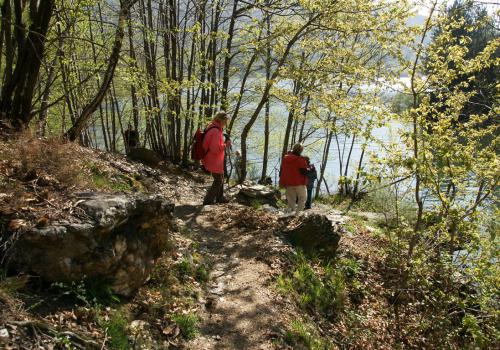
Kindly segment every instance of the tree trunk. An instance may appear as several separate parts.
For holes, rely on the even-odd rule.
[[[331,143],[333,136],[333,131],[327,130],[326,140],[325,145],[323,150],[322,161],[320,167],[320,174],[316,189],[315,198],[318,198],[320,193],[321,186],[321,182],[324,181],[326,186],[326,182],[324,176],[329,156],[329,154]],[[330,192],[328,188],[327,187],[328,193]]]
[[[0,119],[7,121],[15,128],[21,129],[27,126],[33,116],[31,112],[33,94],[38,78],[40,68],[44,54],[46,36],[53,11],[55,0],[44,0],[37,4],[36,0],[31,0],[30,5],[29,17],[30,24],[26,38],[26,31],[22,19],[23,10],[21,1],[14,1],[15,8],[16,22],[14,34],[18,40],[17,53],[17,59],[13,73],[11,74],[13,63],[13,57],[8,57],[14,53],[10,52],[11,48],[9,41],[12,39],[6,40],[7,48],[7,62],[5,80],[2,88],[0,106]],[[4,1],[5,16],[7,14],[7,21],[11,22],[11,14],[9,1]],[[6,29],[5,35],[7,36],[9,30]]]
[[[227,34],[228,36],[226,43],[226,50],[225,54],[224,63],[221,96],[221,109],[227,111],[229,106],[228,99],[228,92],[230,73],[231,63],[232,57],[231,53],[233,36],[234,34],[234,29],[238,12],[238,6],[239,0],[233,0],[233,7],[228,30]]]
[[[115,35],[115,38],[111,54],[108,60],[107,68],[103,78],[103,81],[97,94],[88,105],[84,107],[82,112],[71,129],[66,133],[65,137],[71,141],[75,140],[87,124],[90,118],[102,101],[109,88],[118,61],[124,35],[124,30],[131,6],[135,3],[136,0],[122,0],[117,27]]]
[[[367,145],[363,145],[362,150],[362,154],[361,152],[360,159],[358,165],[357,171],[356,178],[354,182],[354,186],[352,196],[353,199],[356,199],[359,189],[359,184],[362,167],[363,160],[365,152],[366,146]],[[397,205],[397,200],[396,203]]]
[[[354,145],[355,144],[356,134],[353,134],[350,148],[347,159],[345,164],[344,175],[344,180],[345,178],[344,185],[344,194],[347,195],[348,195],[351,189],[350,190],[349,185],[347,181],[349,165],[350,165],[350,161]]]
[[[268,160],[269,154],[269,145],[270,123],[269,119],[270,117],[270,103],[269,98],[266,102],[265,110],[265,114],[264,139],[264,149],[262,169],[261,180],[263,183],[267,175]],[[266,81],[270,79],[271,71],[271,47],[270,42],[267,46],[266,55]],[[269,38],[271,33],[271,19],[268,13],[266,20],[266,37]]]
[[[134,130],[139,131],[139,111],[137,95],[137,90],[135,84],[132,82],[130,86],[131,90],[132,109],[132,113]],[[137,67],[137,62],[134,45],[133,38],[133,34],[130,14],[129,12],[128,23],[129,49],[129,54],[131,61],[130,67],[134,74]]]

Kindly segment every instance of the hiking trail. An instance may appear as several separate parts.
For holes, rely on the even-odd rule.
[[[202,297],[205,307],[199,310],[200,324],[200,334],[187,344],[187,348],[195,350],[210,349],[255,349],[264,350],[276,348],[272,341],[286,330],[288,324],[300,314],[304,314],[296,306],[278,294],[274,282],[284,252],[293,250],[273,231],[279,216],[260,211],[256,214],[254,209],[238,204],[228,204],[204,206],[200,205],[202,193],[193,189],[188,199],[177,201],[173,216],[190,232],[192,240],[198,244],[200,251],[210,259],[212,266],[209,280]],[[328,210],[330,218],[338,222],[344,218],[339,213]],[[319,208],[313,211],[325,213],[324,208]],[[265,220],[271,220],[268,225]]]
[[[200,249],[208,254],[213,264],[205,296],[205,309],[200,312],[201,324],[200,335],[188,344],[189,349],[272,349],[272,335],[281,329],[284,316],[276,302],[276,292],[271,289],[271,268],[259,259],[263,249],[270,249],[267,245],[272,237],[258,237],[255,233],[236,229],[219,229],[213,226],[213,219],[217,220],[217,215],[221,215],[221,208],[232,210],[233,205],[221,206],[205,206],[190,204],[179,204],[175,210],[175,216],[183,221],[193,234],[193,239],[200,244]]]

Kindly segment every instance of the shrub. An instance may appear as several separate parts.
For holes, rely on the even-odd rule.
[[[120,300],[114,293],[111,288],[111,281],[108,279],[95,277],[97,278],[86,278],[78,282],[67,283],[57,282],[52,284],[52,287],[60,291],[61,295],[73,297],[87,305],[108,305],[119,302]]]
[[[98,324],[105,330],[109,340],[108,345],[110,349],[119,350],[124,350],[131,349],[128,339],[127,328],[128,322],[125,316],[121,312],[117,311],[112,313],[108,320],[105,320],[101,318],[98,319]]]
[[[280,290],[285,293],[292,291],[302,308],[311,309],[320,312],[330,317],[334,317],[342,311],[344,306],[346,290],[345,281],[341,271],[335,268],[330,263],[317,269],[321,271],[315,271],[311,266],[303,254],[299,253],[296,260],[295,265],[291,274],[279,277],[277,283]]]
[[[177,265],[177,273],[179,278],[183,278],[194,275],[193,274],[195,269],[193,265],[194,265],[189,259],[185,258],[184,257]]]
[[[183,337],[188,340],[195,338],[199,332],[199,320],[197,316],[193,314],[175,314],[171,317],[175,322],[179,328]]]
[[[92,162],[88,162],[86,165],[91,173],[90,180],[92,187],[97,189],[110,190],[120,192],[120,191],[125,192],[130,191],[132,188],[133,179],[127,177],[121,174],[114,175],[100,169],[99,166]]]
[[[177,265],[177,277],[180,279],[185,279],[191,277],[197,280],[198,282],[203,283],[207,282],[209,280],[210,268],[209,263],[206,262],[198,258],[196,258],[196,254],[193,256],[195,261],[191,261],[190,259],[185,258],[180,261]]]
[[[257,210],[261,208],[262,206],[262,205],[257,199],[253,199],[252,201],[251,199],[250,205],[253,209]]]
[[[68,187],[80,185],[85,183],[85,179],[82,175],[84,167],[80,159],[84,158],[83,151],[80,147],[72,143],[63,143],[59,138],[40,139],[25,133],[12,141],[0,150],[1,158],[7,161],[14,170],[17,177],[23,180],[35,180],[46,174],[55,179],[59,183]]]
[[[201,264],[197,266],[195,276],[196,280],[201,283],[204,283],[208,282],[209,278],[209,274],[210,274],[209,270],[205,264]]]
[[[329,350],[330,348],[327,342],[321,339],[310,327],[299,320],[294,320],[291,324],[290,329],[287,330],[284,336],[284,340],[286,344],[294,348],[299,347],[305,347],[310,350]]]

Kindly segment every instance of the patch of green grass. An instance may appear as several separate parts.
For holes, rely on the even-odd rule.
[[[349,221],[345,223],[344,227],[348,232],[352,234],[356,234],[358,230],[357,225],[353,224],[352,221]]]
[[[277,207],[280,209],[284,209],[288,208],[288,206],[286,202],[287,201],[285,201],[281,199],[280,198],[277,202]]]
[[[194,265],[189,259],[185,258],[184,258],[176,265],[177,269],[177,274],[179,278],[184,278],[188,276],[192,276],[194,272]]]
[[[252,208],[257,210],[261,208],[262,206],[262,205],[258,200],[254,199],[250,202],[250,205]]]
[[[329,350],[330,348],[327,341],[320,338],[314,331],[311,327],[305,324],[299,320],[293,320],[289,328],[286,332],[283,339],[287,345],[294,347],[304,347],[310,350]]]
[[[2,175],[0,175],[0,187],[2,186],[6,186],[8,183],[8,178]]]
[[[133,179],[121,174],[110,174],[104,171],[98,167],[98,165],[92,162],[88,162],[85,166],[91,171],[90,181],[93,186],[98,189],[102,189],[120,192],[121,191],[126,192],[132,190],[133,186]]]
[[[341,271],[345,279],[346,284],[349,290],[349,298],[355,305],[359,305],[365,297],[367,292],[367,287],[362,283],[361,283],[359,278],[363,268],[362,264],[354,258],[345,257],[338,260],[335,265],[337,269]]]
[[[285,294],[292,292],[301,307],[319,312],[329,317],[334,318],[343,310],[345,301],[346,289],[345,279],[341,271],[336,268],[330,263],[325,266],[321,266],[320,271],[315,271],[305,256],[300,252],[296,259],[295,266],[290,273],[279,277],[277,282],[279,290]]]
[[[177,270],[177,277],[182,280],[188,277],[192,277],[197,281],[201,283],[206,283],[209,279],[210,270],[210,266],[207,262],[200,258],[198,259],[192,259],[197,261],[192,261],[187,258],[183,258],[176,266]],[[196,257],[196,255],[193,256]]]
[[[197,316],[193,314],[175,314],[171,317],[175,322],[179,328],[183,337],[188,340],[194,339],[198,335],[199,331],[199,320]]]
[[[74,349],[73,344],[67,335],[61,335],[57,334],[53,339],[54,339],[54,342],[57,347],[57,349],[66,349],[70,350]]]
[[[348,309],[347,297],[353,305],[359,305],[369,292],[366,285],[361,282],[364,267],[362,262],[353,257],[344,257],[331,260],[326,262],[316,258],[309,258],[300,252],[296,256],[291,269],[279,276],[276,281],[276,288],[282,294],[290,297],[304,310],[315,316],[321,315],[331,320],[336,320],[343,316]]]
[[[128,321],[124,315],[120,311],[116,311],[112,313],[108,320],[106,320],[99,318],[98,323],[105,331],[109,339],[108,344],[108,348],[115,350],[126,350],[131,349],[128,338],[127,328],[128,324]]]
[[[92,183],[96,188],[101,189],[105,189],[120,192],[126,192],[131,190],[132,186],[129,184],[128,179],[122,176],[115,176],[114,178],[110,178],[109,175],[104,174],[92,174],[91,179]]]
[[[7,295],[12,296],[16,295],[18,291],[24,289],[28,282],[30,278],[26,275],[21,275],[17,276],[7,277],[5,271],[2,269],[0,269],[0,292]]]
[[[195,278],[198,282],[203,283],[204,283],[208,282],[209,278],[209,274],[210,274],[209,270],[205,264],[201,264],[197,266],[195,274]]]
[[[184,225],[178,225],[179,233],[183,236],[190,238],[192,236],[192,232],[190,228]]]
[[[353,258],[349,258],[345,257],[339,260],[337,264],[345,277],[350,280],[352,280],[357,277],[361,270],[361,265],[359,261]]]
[[[339,210],[345,211],[348,210],[350,215],[355,216],[355,212],[371,212],[383,214],[384,218],[371,223],[380,226],[384,226],[395,227],[397,216],[400,223],[403,221],[411,223],[415,221],[415,204],[409,198],[407,193],[399,193],[396,195],[392,187],[380,187],[369,188],[366,194],[361,198],[353,201],[350,197],[346,197],[338,194],[331,196],[321,196],[316,200],[320,203],[334,207]]]

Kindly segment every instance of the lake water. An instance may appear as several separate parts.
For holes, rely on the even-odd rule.
[[[273,100],[270,110],[271,129],[270,134],[270,144],[268,164],[268,174],[275,182],[279,176],[280,161],[288,114],[288,109],[283,103]],[[262,115],[255,124],[247,142],[248,148],[249,177],[253,179],[260,178],[262,167],[262,162],[264,135],[264,111]],[[398,139],[395,130],[401,126],[395,122],[391,126],[374,129],[372,133],[374,140],[367,143],[363,162],[364,167],[368,167],[371,152],[380,156],[384,155],[384,149],[380,146]],[[326,138],[324,130],[319,130],[304,141],[305,148],[304,155],[309,156],[319,173],[324,145]],[[340,174],[340,159],[337,144],[334,137],[331,143],[327,165],[325,172],[325,179],[331,192],[336,189]],[[349,169],[348,176],[355,175],[362,150],[362,146],[365,142],[361,137],[357,137],[353,147]],[[344,135],[338,135],[340,154],[344,153],[344,164],[350,149],[352,138]],[[240,112],[242,116],[235,124],[233,135],[239,135],[239,133],[252,111],[250,106]],[[233,140],[233,152],[240,149],[240,139],[236,136]],[[326,192],[326,186],[322,183],[321,190]],[[306,122],[306,130],[313,125]]]

